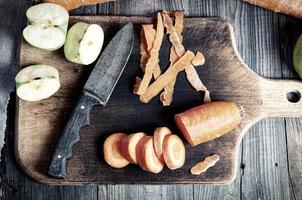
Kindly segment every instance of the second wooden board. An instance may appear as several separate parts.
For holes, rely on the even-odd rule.
[[[206,64],[197,70],[202,80],[211,92],[213,100],[227,100],[236,102],[244,107],[246,114],[240,126],[229,134],[214,140],[195,147],[186,144],[186,163],[183,168],[173,171],[166,168],[159,174],[151,174],[141,170],[138,166],[130,165],[123,169],[113,169],[103,161],[102,147],[104,139],[109,135],[116,132],[132,133],[142,131],[152,135],[155,128],[159,126],[167,126],[172,129],[174,133],[181,135],[175,125],[173,118],[174,114],[184,111],[189,108],[202,104],[202,95],[194,91],[188,83],[183,72],[178,76],[173,103],[171,107],[164,107],[159,103],[159,99],[155,98],[148,104],[141,103],[136,95],[132,94],[135,76],[141,74],[139,64],[140,60],[139,49],[139,43],[140,23],[152,23],[153,19],[143,17],[73,16],[70,24],[80,21],[100,24],[104,29],[106,39],[105,46],[122,25],[129,21],[135,23],[135,42],[133,52],[122,76],[108,104],[104,107],[95,107],[91,114],[91,125],[81,129],[81,140],[74,149],[74,156],[68,163],[68,177],[64,181],[48,177],[47,172],[53,151],[70,112],[93,66],[75,65],[65,60],[62,50],[51,52],[45,52],[31,47],[23,41],[20,50],[20,67],[41,63],[57,67],[60,73],[62,87],[59,92],[49,99],[34,103],[18,100],[16,127],[16,152],[17,160],[26,173],[37,181],[53,184],[85,184],[89,183],[104,184],[157,184],[180,183],[214,183],[225,184],[234,180],[237,168],[239,145],[246,130],[258,121],[266,117],[275,116],[289,116],[293,117],[302,116],[301,92],[302,85],[299,81],[265,79],[252,72],[242,61],[236,49],[233,28],[229,23],[221,19],[205,18],[189,18],[185,19],[184,40],[184,46],[196,52],[200,51],[206,56]],[[191,175],[189,169],[199,161],[214,153],[219,154],[221,159],[215,166],[200,176]],[[170,45],[166,37],[160,52],[160,64],[163,71],[169,64],[169,51]]]

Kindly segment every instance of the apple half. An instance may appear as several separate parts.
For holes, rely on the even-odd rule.
[[[63,7],[59,5],[51,3],[43,3],[31,7],[27,10],[26,15],[29,21],[29,25],[23,30],[23,36],[26,41],[33,46],[37,48],[49,51],[57,50],[64,45],[68,26],[69,16],[67,10]]]
[[[16,91],[19,98],[28,101],[39,101],[47,98],[51,96],[59,90],[60,86],[59,74],[58,70],[54,67],[47,65],[33,65],[22,69],[23,70],[19,71],[15,78],[16,84]]]
[[[71,62],[79,64],[88,65],[94,62],[97,58],[101,51],[103,44],[104,38],[104,34],[103,30],[100,25],[94,24],[90,24],[82,22],[78,22],[71,27],[68,31],[66,39],[64,46],[64,52],[66,59]]]

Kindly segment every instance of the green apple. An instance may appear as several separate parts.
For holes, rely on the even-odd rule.
[[[82,22],[78,22],[69,29],[67,35],[66,40],[64,46],[64,52],[66,59],[72,62],[85,65],[89,65],[95,61],[100,53],[103,45],[104,35],[103,29],[99,25],[95,24],[90,24]]]
[[[59,5],[51,3],[43,3],[31,7],[27,10],[26,15],[29,21],[29,25],[23,30],[23,36],[26,41],[33,46],[37,48],[45,50],[50,51],[56,50],[63,46],[65,41],[68,25],[69,15],[66,9]]]
[[[60,87],[59,73],[57,69],[51,66],[45,65],[33,65],[22,69],[15,78],[16,84],[16,89],[18,97],[26,101],[37,101],[48,98],[58,91]]]

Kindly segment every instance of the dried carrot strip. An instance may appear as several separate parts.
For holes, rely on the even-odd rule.
[[[205,172],[211,167],[212,167],[219,161],[220,157],[219,155],[215,154],[207,157],[202,161],[198,163],[194,166],[192,167],[190,171],[191,171],[191,174],[196,175],[200,175],[200,174]]]
[[[172,21],[171,19],[167,13],[163,13],[163,21],[169,35],[170,42],[171,42],[177,55],[178,56],[182,54],[184,48],[178,36],[174,27],[173,26]],[[204,102],[206,102],[210,101],[209,91],[207,91],[207,88],[203,85],[195,68],[193,65],[189,65],[185,70],[186,74],[186,76],[191,85],[195,88],[196,91],[204,91],[205,93]],[[164,105],[168,105],[170,104],[166,102],[168,101],[172,101],[172,95],[174,94],[165,94],[165,93],[160,96]],[[199,52],[195,58],[194,62],[192,63],[199,64],[203,64],[204,62],[204,56]],[[174,88],[173,82],[166,91],[172,91],[174,90],[170,88],[173,86]]]
[[[173,99],[174,87],[176,82],[176,78],[175,81],[170,82],[172,83],[167,84],[160,96],[160,100],[161,102],[164,106],[168,106],[172,103]],[[175,19],[175,25],[174,27],[177,34],[180,42],[182,42],[183,23],[184,17],[184,13],[180,11],[178,11],[174,13]],[[179,58],[176,53],[175,50],[174,46],[172,46],[170,52],[170,66],[174,64],[178,59]]]
[[[140,66],[144,73],[146,65],[146,64],[150,56],[149,53],[151,51],[155,37],[156,33],[155,29],[154,29],[152,24],[144,24],[146,25],[142,25],[141,36],[141,45],[140,43],[141,57]],[[158,65],[154,68],[153,75],[155,79],[161,74],[161,70],[159,64],[156,64]]]
[[[147,88],[145,93],[144,94],[140,96],[140,100],[145,103],[147,103],[162,90],[163,90],[166,85],[171,82],[174,81],[178,73],[183,70],[188,66],[190,65],[195,56],[193,52],[189,51],[186,51],[184,55],[173,65],[166,70],[164,74],[157,78],[155,82],[154,82]]]
[[[140,66],[143,72],[145,69],[145,67],[147,62],[148,56],[149,58],[147,47],[147,42],[145,38],[144,31],[145,30],[141,29],[140,36],[140,51],[141,57],[140,62]]]
[[[157,26],[155,38],[152,48],[150,52],[150,56],[148,60],[145,68],[145,72],[142,80],[138,88],[137,93],[137,94],[141,95],[144,94],[151,81],[154,69],[158,65],[159,59],[159,52],[163,38],[164,32],[164,30],[162,18],[160,13],[158,13],[157,20]]]

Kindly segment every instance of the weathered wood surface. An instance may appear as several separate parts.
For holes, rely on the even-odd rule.
[[[285,122],[279,119],[265,120],[253,128],[243,139],[243,144],[241,149],[244,162],[241,169],[238,173],[239,176],[234,183],[228,186],[189,185],[151,186],[92,186],[79,187],[47,186],[34,182],[23,174],[16,166],[13,156],[13,146],[14,102],[10,106],[10,112],[7,145],[4,152],[5,160],[2,164],[10,183],[16,186],[18,191],[14,196],[10,196],[5,199],[69,199],[92,199],[96,199],[96,194],[101,199],[133,198],[148,199],[163,199],[167,197],[171,199],[182,199],[185,194],[186,199],[238,199],[257,196],[261,199],[271,199],[274,190],[279,192],[277,196],[281,198],[281,193],[289,190],[291,199],[300,199],[302,195],[301,186],[301,171],[302,167],[301,160],[301,119],[286,119]],[[226,18],[234,24],[236,31],[237,46],[244,61],[255,71],[263,76],[281,78],[297,78],[292,67],[291,59],[291,51],[294,43],[301,31],[302,26],[299,20],[267,11],[243,3],[239,0],[211,0],[199,1],[195,0],[169,1],[130,0],[119,3],[110,3],[77,10],[79,14],[93,14],[97,12],[101,14],[126,14],[149,15],[159,9],[185,9],[190,16],[220,16]],[[268,145],[273,145],[274,154],[279,156],[279,163],[288,163],[288,169],[281,169],[284,171],[275,173],[280,167],[276,167],[271,155],[265,158],[257,159],[258,151],[253,150],[248,142],[250,134],[254,141],[262,148]],[[274,176],[280,176],[280,173],[288,174],[289,183],[284,187],[274,181]],[[274,143],[270,143],[258,137],[265,134],[267,139],[275,137],[275,141],[284,138],[285,133],[288,141],[278,146]],[[258,163],[252,174],[244,173],[251,163]],[[274,128],[276,135],[270,127],[278,124],[278,129]],[[285,147],[288,155],[281,155]],[[260,25],[262,23],[262,29],[254,29]],[[255,34],[261,34],[261,38],[256,38]],[[249,157],[246,157],[245,152],[249,152]],[[266,190],[261,187],[266,183]],[[257,175],[255,170],[260,171]],[[263,162],[264,159],[269,162]],[[289,199],[288,195],[285,199]]]
[[[269,106],[273,101],[265,96],[267,91],[274,98],[280,97],[270,90],[274,91],[281,85],[271,80],[266,80],[249,70],[239,58],[236,51],[233,47],[234,41],[233,29],[229,23],[217,18],[186,18],[184,32],[184,46],[190,50],[203,52],[207,60],[203,68],[196,69],[211,92],[213,100],[225,100],[234,101],[245,108],[245,116],[237,129],[228,135],[193,148],[186,144],[186,163],[184,167],[174,172],[165,168],[162,173],[156,174],[147,173],[133,165],[128,166],[122,170],[117,170],[110,167],[103,161],[100,150],[104,139],[113,132],[125,132],[129,134],[134,132],[143,131],[151,135],[156,127],[166,125],[177,134],[180,134],[173,122],[173,116],[178,113],[201,103],[200,95],[191,89],[183,73],[178,76],[173,105],[166,107],[161,106],[156,98],[146,105],[138,101],[138,97],[132,94],[133,80],[140,73],[139,62],[139,43],[138,34],[140,30],[140,24],[153,22],[151,18],[141,17],[87,16],[80,17],[70,17],[70,23],[72,24],[81,20],[101,24],[108,39],[114,35],[120,24],[124,24],[131,20],[135,26],[135,33],[133,51],[125,70],[106,107],[96,107],[91,110],[90,117],[91,124],[81,130],[81,140],[74,149],[74,156],[68,163],[68,174],[65,180],[49,178],[47,173],[52,153],[80,90],[89,73],[89,67],[77,65],[66,61],[62,52],[43,52],[23,42],[20,49],[20,68],[31,64],[46,63],[52,66],[56,66],[60,73],[61,81],[61,90],[51,98],[37,103],[32,103],[18,100],[16,123],[16,152],[17,160],[25,171],[35,179],[45,183],[68,184],[103,183],[141,184],[178,183],[229,183],[235,178],[238,156],[238,150],[241,139],[247,129],[260,119],[273,114],[284,115],[283,110]],[[190,172],[190,168],[200,160],[213,153],[220,154],[220,162],[200,176],[193,176]],[[295,109],[298,115],[302,115],[302,106],[288,102],[286,98],[286,92],[281,91],[284,97],[277,101],[293,113],[289,116],[294,116]],[[170,46],[165,38],[161,50],[161,67],[168,66],[168,55]],[[286,91],[293,88],[283,87]],[[302,82],[297,86],[302,88]],[[284,81],[289,84],[293,81]]]

